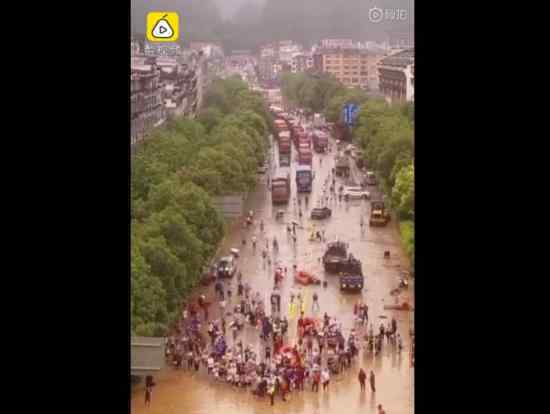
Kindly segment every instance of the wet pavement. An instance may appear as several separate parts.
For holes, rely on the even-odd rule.
[[[278,396],[274,407],[270,407],[268,398],[260,399],[250,394],[250,389],[238,389],[224,383],[218,383],[207,376],[203,366],[198,373],[168,368],[155,377],[157,384],[154,388],[151,407],[144,407],[143,386],[137,386],[132,390],[131,409],[134,414],[145,412],[167,414],[178,413],[195,414],[211,412],[215,409],[226,414],[239,414],[277,412],[330,413],[344,410],[348,413],[375,413],[377,404],[381,403],[388,414],[409,414],[413,412],[412,370],[409,355],[409,330],[412,326],[413,312],[384,310],[384,304],[396,304],[396,299],[389,292],[399,284],[399,270],[408,270],[408,261],[401,246],[396,223],[391,222],[387,227],[372,228],[368,226],[369,202],[361,200],[341,202],[330,200],[327,205],[333,210],[332,217],[324,220],[309,220],[310,209],[321,204],[324,183],[334,165],[335,143],[331,140],[332,154],[314,154],[313,166],[315,177],[308,207],[304,207],[305,194],[300,194],[301,206],[297,202],[294,170],[296,166],[296,151],[292,148],[291,179],[292,198],[287,206],[272,206],[265,175],[261,178],[255,193],[251,194],[246,209],[255,211],[255,225],[251,229],[236,228],[224,240],[221,251],[225,256],[233,246],[240,249],[239,268],[243,275],[243,283],[248,282],[252,288],[252,292],[261,291],[269,315],[269,298],[273,290],[273,274],[276,261],[288,268],[288,275],[283,281],[281,291],[281,313],[289,318],[289,343],[295,344],[298,313],[289,307],[289,294],[291,290],[303,292],[305,316],[321,317],[325,311],[343,323],[343,332],[346,337],[354,325],[353,305],[362,299],[369,305],[369,320],[376,333],[381,322],[385,325],[394,317],[403,340],[404,350],[400,353],[385,343],[381,356],[366,355],[362,350],[351,369],[332,377],[328,392],[293,392],[286,403]],[[325,274],[321,261],[326,243],[309,240],[310,232],[314,225],[316,230],[325,231],[326,242],[338,238],[350,244],[348,251],[361,260],[365,277],[365,287],[361,293],[340,293],[337,276]],[[328,287],[294,285],[292,270],[293,264],[327,281]],[[367,384],[367,392],[360,393],[357,375],[360,366],[368,372],[372,369],[376,376],[376,394],[372,395]],[[259,348],[259,331],[247,325],[237,339]],[[296,246],[287,234],[286,225],[293,221],[298,222]],[[414,304],[414,282],[398,299]],[[212,311],[218,309],[213,286],[204,289],[209,301],[214,302]],[[261,252],[267,240],[272,261],[271,265],[262,259]],[[319,295],[320,311],[312,312],[312,297],[314,291]],[[278,166],[276,146],[272,158],[271,177]],[[231,284],[233,295],[232,305],[236,304],[237,278]],[[277,238],[280,252],[274,253],[272,247],[273,236]],[[249,243],[254,234],[258,239],[255,252]],[[284,218],[276,221],[275,214],[280,209],[285,210]],[[359,173],[354,166],[351,177],[357,179]],[[248,241],[245,248],[240,244],[244,234]],[[260,231],[259,220],[264,220],[264,232]],[[392,252],[389,259],[383,258],[386,250]],[[360,227],[361,214],[365,223],[363,232]],[[336,178],[336,186],[343,182],[341,178]],[[300,220],[298,213],[301,208],[303,216]],[[233,343],[228,334],[228,345]],[[371,186],[371,195],[375,195]]]

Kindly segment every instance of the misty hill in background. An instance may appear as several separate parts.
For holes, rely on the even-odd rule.
[[[146,12],[156,10],[174,10],[179,12],[182,19],[184,45],[193,40],[221,42],[226,52],[236,49],[250,49],[255,50],[263,43],[275,40],[294,40],[302,43],[307,47],[323,38],[334,37],[347,37],[356,40],[368,40],[381,41],[386,39],[388,31],[407,31],[412,30],[414,15],[414,1],[407,0],[221,0],[132,0],[132,30],[134,34],[144,33]],[[369,9],[375,6],[384,9],[408,9],[408,21],[402,22],[396,20],[374,23],[369,20]]]

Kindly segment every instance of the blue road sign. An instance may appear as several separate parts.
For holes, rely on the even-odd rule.
[[[353,103],[349,103],[344,106],[343,112],[344,118],[344,122],[349,126],[351,126],[359,110],[359,106]]]

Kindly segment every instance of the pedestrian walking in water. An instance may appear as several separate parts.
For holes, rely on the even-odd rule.
[[[223,299],[224,294],[223,293],[223,286],[221,282],[219,281],[217,281],[215,285],[215,290],[218,295],[219,298],[222,299]]]
[[[373,393],[376,392],[375,383],[375,375],[373,371],[371,369],[369,379],[371,390]]]
[[[363,368],[360,368],[358,376],[358,378],[360,385],[361,392],[363,392],[365,391],[366,375],[365,370],[364,372]]]
[[[319,390],[319,384],[321,380],[320,372],[318,370],[313,373],[312,390],[313,391],[315,390],[317,393]]]
[[[238,296],[241,297],[242,297],[244,291],[244,287],[241,281],[239,279],[238,288]]]
[[[316,292],[313,293],[312,312],[316,307],[319,312],[320,308],[318,301],[318,296]]]
[[[385,410],[383,409],[381,404],[379,404],[378,407],[378,413],[376,414],[386,414]]]
[[[269,388],[268,393],[270,397],[270,402],[272,407],[274,404],[275,388],[275,384],[272,384]]]
[[[147,407],[150,406],[152,397],[152,390],[154,385],[156,385],[153,380],[153,377],[150,375],[146,377],[145,397],[145,404]]]
[[[252,244],[254,251],[256,247],[256,242],[257,240],[255,236],[253,236],[252,239]]]
[[[330,374],[328,369],[326,367],[322,372],[321,377],[322,375],[322,378],[323,390],[327,392],[328,388],[330,381]]]

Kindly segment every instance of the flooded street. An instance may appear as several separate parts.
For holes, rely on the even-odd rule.
[[[335,143],[331,139],[332,154],[314,154],[313,165],[315,177],[307,209],[304,200],[306,194],[300,194],[301,208],[298,203],[295,178],[296,150],[292,148],[291,177],[291,200],[287,206],[272,206],[270,193],[267,188],[267,176],[261,176],[255,193],[250,195],[247,208],[255,213],[255,225],[249,229],[235,229],[224,240],[221,255],[227,255],[232,247],[242,249],[238,264],[243,276],[243,283],[248,282],[254,292],[258,290],[263,293],[267,313],[270,313],[269,299],[273,289],[273,274],[276,261],[288,268],[288,274],[283,281],[281,291],[281,313],[289,318],[288,340],[293,346],[297,336],[297,315],[289,305],[289,290],[301,291],[304,298],[305,315],[321,318],[325,312],[343,322],[343,332],[346,337],[354,325],[353,305],[361,299],[369,305],[369,326],[372,322],[376,333],[381,322],[386,325],[394,316],[405,347],[401,353],[385,342],[381,356],[366,355],[362,350],[350,369],[331,377],[329,391],[312,392],[307,383],[304,392],[292,392],[284,403],[278,395],[272,408],[268,398],[261,399],[251,394],[250,389],[236,388],[208,377],[203,366],[198,373],[168,367],[156,377],[151,406],[145,408],[142,383],[132,390],[131,409],[133,414],[193,414],[217,412],[225,414],[239,414],[275,412],[308,413],[376,413],[376,407],[380,402],[388,414],[409,414],[413,412],[412,387],[412,371],[409,354],[409,332],[414,312],[385,310],[384,305],[396,304],[396,298],[389,293],[399,285],[399,270],[408,270],[408,262],[402,249],[395,221],[384,227],[368,227],[369,202],[361,200],[345,202],[330,200],[326,205],[332,209],[332,217],[324,220],[309,220],[311,208],[320,204],[324,183],[334,165]],[[325,274],[320,260],[327,243],[308,240],[313,225],[316,230],[324,231],[327,242],[339,239],[350,244],[348,251],[362,262],[365,286],[361,293],[341,293],[336,275]],[[322,285],[302,287],[294,283],[292,269],[294,264],[328,282],[326,289]],[[372,394],[367,384],[367,392],[361,393],[357,376],[360,366],[368,373],[372,369],[376,376],[376,394]],[[255,346],[260,351],[259,331],[247,324],[237,339]],[[219,310],[212,285],[203,289],[212,305],[210,314],[216,317]],[[293,220],[301,224],[296,230],[297,242],[294,246],[285,226]],[[414,284],[411,280],[411,286],[399,297],[399,301],[407,301],[414,306]],[[262,259],[261,252],[267,241],[272,259],[271,265]],[[315,291],[319,297],[320,311],[312,312],[312,296]],[[233,295],[232,305],[236,304],[237,281],[235,277],[231,284]],[[279,168],[276,145],[272,154],[273,170]],[[272,247],[273,236],[277,238],[280,251],[274,255]],[[258,240],[257,250],[252,249],[250,239],[254,234]],[[280,209],[285,210],[284,219],[275,220],[275,214]],[[248,242],[244,249],[240,242],[244,236]],[[260,231],[259,220],[265,223],[264,232]],[[361,215],[365,223],[364,229],[359,228]],[[342,178],[336,178],[336,187],[343,183]],[[228,346],[233,344],[231,335],[227,335]],[[391,252],[390,258],[383,258],[386,250]],[[352,177],[358,175],[357,169],[353,166]],[[298,218],[300,207],[304,217]],[[375,190],[369,187],[373,199]]]

